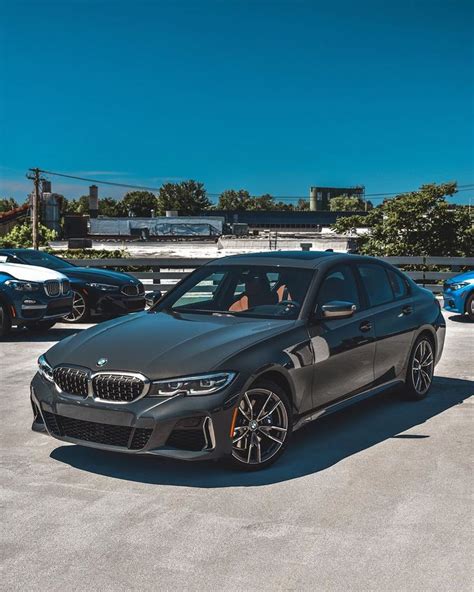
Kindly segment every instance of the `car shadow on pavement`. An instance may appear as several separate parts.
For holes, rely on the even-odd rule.
[[[462,315],[460,314],[456,315],[455,315],[448,317],[450,321],[452,321],[460,323],[464,323],[468,324],[472,323],[467,314]]]
[[[203,488],[258,486],[286,481],[322,471],[346,458],[391,438],[412,439],[418,441],[420,447],[428,436],[424,433],[423,424],[431,418],[463,402],[474,394],[474,381],[440,377],[435,379],[432,390],[427,398],[418,402],[405,401],[397,391],[388,392],[311,423],[293,434],[293,439],[287,451],[273,466],[258,472],[245,472],[234,470],[219,462],[180,462],[151,456],[132,456],[73,445],[61,446],[52,451],[51,458],[81,470],[121,479],[145,483]],[[416,427],[416,433],[401,434]]]

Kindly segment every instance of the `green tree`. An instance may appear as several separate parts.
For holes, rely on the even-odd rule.
[[[208,197],[204,184],[193,180],[189,180],[178,183],[166,183],[160,188],[157,200],[158,213],[163,216],[167,210],[176,210],[182,215],[196,215],[200,212],[211,208],[211,203]]]
[[[472,220],[467,209],[454,207],[446,201],[446,197],[456,193],[456,183],[422,185],[419,190],[385,200],[380,206],[371,210],[367,216],[356,215],[338,219],[332,228],[337,232],[357,234],[357,228],[368,227],[368,233],[360,236],[360,251],[366,254],[384,256],[418,256],[422,255],[439,256],[472,256],[473,240],[473,231]]]
[[[300,198],[297,203],[296,206],[296,210],[303,211],[308,211],[310,210],[310,206],[309,199],[306,199]]]
[[[12,230],[3,237],[0,238],[0,247],[5,248],[25,248],[32,247],[32,228],[30,223],[27,223],[15,226]],[[50,229],[39,223],[39,233],[40,245],[46,245],[51,241],[56,239],[57,235],[55,231]]]
[[[229,210],[242,211],[250,209],[251,197],[248,191],[243,189],[237,190],[231,190],[225,190],[219,197],[218,205],[218,209]]]
[[[269,194],[265,194],[254,198],[247,190],[241,189],[239,190],[226,190],[221,194],[217,205],[217,209],[231,210],[236,211],[279,211],[277,210],[293,211],[295,208],[293,204],[280,201],[275,202],[274,197]]]
[[[7,212],[14,209],[19,207],[19,205],[16,201],[16,200],[10,197],[11,198],[0,198],[0,212]]]
[[[365,202],[361,197],[357,196],[347,196],[343,195],[341,196],[334,197],[329,200],[329,207],[330,211],[360,211],[365,210]]]
[[[63,197],[62,204],[62,212],[65,214],[89,214],[89,195],[82,195],[79,199],[75,199],[69,200]]]
[[[100,198],[98,205],[98,211],[99,215],[110,217],[118,217],[121,213],[121,209],[119,203],[114,198],[110,197]]]
[[[122,201],[117,203],[117,210],[119,215],[127,217],[130,212],[133,216],[140,217],[151,217],[151,210],[157,211],[157,198],[152,192],[146,191],[133,191],[126,193]]]
[[[274,210],[287,211],[295,211],[297,208],[294,204],[281,201],[279,201],[274,204]]]
[[[265,194],[259,197],[254,197],[250,198],[250,205],[249,209],[257,211],[270,211],[276,209],[276,205],[273,198],[270,194]]]

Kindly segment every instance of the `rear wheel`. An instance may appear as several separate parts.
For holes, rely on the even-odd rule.
[[[236,411],[235,425],[233,435],[232,458],[232,464],[238,468],[251,471],[262,469],[272,464],[282,455],[290,440],[292,429],[292,418],[291,409],[288,397],[283,389],[271,381],[262,380],[245,392]]]
[[[40,332],[49,330],[49,329],[55,325],[56,321],[57,320],[45,320],[41,321],[26,322],[24,326],[28,329],[28,330],[36,332]]]
[[[10,314],[6,305],[0,302],[0,337],[7,336],[11,329],[12,323]]]
[[[416,400],[423,399],[427,394],[432,384],[434,369],[434,347],[432,341],[426,336],[422,335],[416,341],[411,354],[407,371],[405,390],[406,395],[411,399]]]
[[[73,298],[72,311],[68,315],[64,317],[64,321],[71,323],[80,323],[89,321],[90,315],[90,310],[87,301],[85,297],[81,292],[77,291],[73,291]]]
[[[472,321],[474,321],[474,292],[468,296],[466,303],[466,311],[468,318]]]

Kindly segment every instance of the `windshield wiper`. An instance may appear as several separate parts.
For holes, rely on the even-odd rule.
[[[168,310],[172,312],[187,313],[209,314],[211,314],[225,312],[227,311],[221,311],[204,309],[184,308],[179,307],[175,308],[171,308],[167,309],[164,310]]]

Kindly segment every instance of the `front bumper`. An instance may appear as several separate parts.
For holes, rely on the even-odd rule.
[[[55,386],[37,373],[31,384],[31,400],[34,418],[32,427],[33,431],[46,433],[60,440],[100,449],[136,454],[148,454],[185,460],[199,460],[214,459],[230,455],[232,450],[230,431],[233,411],[239,399],[239,385],[233,383],[221,392],[213,395],[192,397],[179,395],[165,399],[146,397],[127,404],[104,402],[89,398],[84,399],[60,392]]]
[[[448,291],[444,291],[443,294],[443,309],[449,312],[456,312],[462,314],[464,313],[465,305],[465,301],[463,297],[462,293],[457,294],[456,292]]]
[[[87,295],[93,315],[110,316],[124,315],[130,313],[144,311],[146,302],[144,293],[143,295],[127,296],[120,292],[105,293],[98,290],[93,290],[89,288]]]
[[[18,323],[32,321],[46,320],[65,317],[72,310],[72,295],[52,298],[45,297],[34,294],[33,296],[27,295],[15,301],[14,306],[15,315],[14,320]]]

